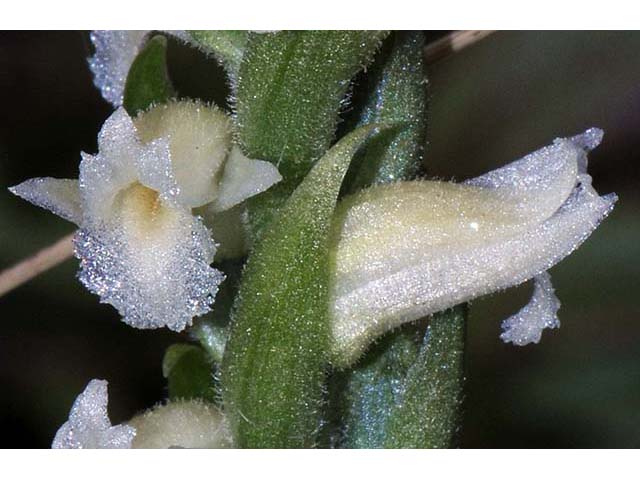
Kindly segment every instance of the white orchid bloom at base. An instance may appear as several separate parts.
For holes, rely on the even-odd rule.
[[[98,137],[99,154],[94,155],[82,154],[79,181],[48,178],[32,179],[12,188],[12,192],[77,224],[80,228],[75,240],[75,254],[80,260],[80,280],[87,288],[118,309],[125,322],[137,328],[156,328],[166,326],[179,332],[190,324],[193,317],[208,312],[224,275],[211,267],[217,248],[205,223],[212,225],[211,217],[238,205],[247,198],[268,188],[281,179],[275,167],[267,162],[247,159],[232,143],[230,118],[220,110],[193,102],[172,102],[157,107],[132,120],[121,107],[107,119]],[[194,209],[207,218],[194,214]]]
[[[176,401],[157,407],[135,417],[128,422],[137,432],[132,444],[132,448],[144,449],[186,448],[193,449],[205,449],[230,448],[232,444],[231,432],[225,416],[217,407],[197,400],[190,400],[186,401]]]
[[[131,448],[132,443],[136,433],[135,428],[127,425],[112,426],[107,413],[108,395],[107,388],[109,383],[104,380],[93,379],[87,386],[83,392],[76,399],[71,410],[68,421],[61,426],[56,435],[52,444],[52,448],[57,449]]]
[[[378,336],[401,325],[483,295],[518,284],[542,274],[569,254],[583,242],[612,209],[617,197],[613,194],[600,197],[591,185],[591,178],[586,172],[586,153],[600,143],[603,133],[595,128],[575,137],[556,140],[553,144],[495,171],[461,184],[431,181],[404,182],[374,187],[345,199],[339,208],[334,225],[334,241],[331,304],[333,357],[336,365],[347,365],[355,361]],[[555,314],[559,305],[543,276],[543,286],[536,289],[533,304],[506,323],[503,339],[519,345],[538,341],[543,328],[557,326]]]
[[[68,421],[63,424],[57,432],[52,445],[54,449],[118,449],[183,448],[229,448],[232,444],[231,435],[225,415],[216,407],[197,400],[171,402],[154,408],[133,418],[125,424],[112,426],[107,413],[108,399],[108,381],[93,379],[76,399],[71,410]]]

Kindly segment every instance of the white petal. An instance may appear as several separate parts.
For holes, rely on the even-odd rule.
[[[383,277],[416,263],[425,261],[430,252],[435,254],[442,248],[469,248],[492,240],[521,234],[541,222],[540,211],[531,213],[531,219],[524,215],[521,201],[505,198],[504,189],[489,189],[470,185],[425,181],[398,183],[374,187],[344,200],[339,207],[334,224],[334,242],[337,246],[335,266],[336,272],[336,289],[341,290],[355,288],[365,281]],[[556,193],[540,191],[539,204],[545,204],[543,197],[548,194],[561,198]],[[564,202],[569,194],[563,185],[557,186],[564,194]],[[556,202],[554,211],[558,209],[562,202]],[[573,185],[577,181],[574,169]],[[534,202],[533,194],[527,201]],[[549,210],[548,217],[554,212]]]
[[[95,49],[95,55],[89,59],[89,66],[94,75],[94,84],[99,88],[104,99],[116,107],[122,105],[125,84],[129,69],[143,45],[149,31],[140,31],[130,30],[124,31],[111,30],[107,31],[92,31],[90,37]]]
[[[336,223],[341,231],[335,233],[339,237],[337,269],[338,281],[345,284],[349,282],[361,283],[363,276],[386,275],[412,262],[423,261],[424,252],[441,245],[468,244],[487,241],[493,238],[514,235],[550,217],[564,203],[578,182],[579,164],[585,156],[585,145],[595,146],[601,137],[594,134],[600,131],[593,129],[581,136],[570,139],[559,139],[554,143],[504,167],[467,182],[463,185],[441,182],[406,182],[373,188],[347,199],[340,205]],[[419,242],[410,233],[420,225],[428,225],[428,229],[421,229]]]
[[[178,199],[184,206],[197,207],[208,203],[216,199],[221,171],[230,149],[232,136],[230,118],[220,109],[196,102],[184,101],[174,101],[156,107],[135,118],[136,127],[142,142],[148,142],[160,138],[168,138],[173,171],[179,190]]]
[[[141,150],[140,156],[136,158],[136,163],[138,178],[141,184],[158,192],[162,200],[175,205],[180,203],[180,195],[181,191],[174,174],[171,154],[170,149],[170,140],[167,138],[158,138],[144,145]],[[188,208],[189,205],[182,205]]]
[[[358,200],[347,200],[336,218],[334,234],[335,255],[333,259],[332,302],[334,357],[337,364],[348,364],[356,359],[377,336],[402,324],[494,291],[520,283],[546,270],[570,253],[585,240],[612,208],[616,200],[615,195],[600,197],[590,185],[590,176],[579,174],[573,182],[579,184],[555,213],[542,222],[528,221],[521,206],[534,201],[536,195],[518,197],[518,189],[513,189],[513,198],[525,200],[507,201],[504,193],[523,178],[522,171],[532,173],[523,177],[544,179],[548,177],[533,170],[513,168],[508,176],[484,177],[487,187],[420,182],[373,188],[359,196]],[[542,188],[532,187],[541,196],[548,195],[556,197],[553,203],[557,203],[560,195]],[[566,191],[567,182],[551,180],[558,191]],[[557,150],[562,155],[576,146],[573,142],[566,141],[567,147]],[[535,156],[531,156],[543,171],[550,162],[539,162]],[[522,182],[522,189],[529,193],[528,182]],[[541,213],[535,212],[533,216],[536,221]],[[580,162],[574,154],[572,162]],[[408,195],[401,193],[406,187]]]
[[[222,412],[214,406],[198,401],[178,401],[157,407],[143,414],[134,417],[129,423],[138,431],[131,448],[146,449],[187,448],[229,448],[231,444],[231,436],[227,422]]]
[[[111,211],[117,196],[121,191],[137,181],[136,159],[142,156],[142,146],[137,137],[136,131],[131,119],[123,108],[118,108],[105,122],[98,136],[99,153],[95,155],[82,153],[79,178],[85,218],[93,222],[107,222],[111,220]]]
[[[518,214],[529,223],[542,221],[552,215],[567,198],[576,185],[578,173],[586,173],[586,152],[596,147],[601,142],[603,131],[596,129],[591,129],[583,134],[569,139],[556,139],[552,145],[545,147],[503,167],[466,182],[465,184],[491,189]]]
[[[59,216],[76,224],[80,224],[82,217],[82,211],[78,180],[66,179],[47,178],[34,178],[8,189],[14,194],[36,205],[49,210]]]
[[[92,224],[89,228],[80,230],[75,241],[76,255],[81,261],[79,278],[87,288],[101,297],[101,301],[113,305],[123,317],[124,322],[138,328],[157,328],[165,326],[178,332],[190,325],[193,317],[208,312],[217,292],[218,286],[224,277],[220,272],[210,267],[215,253],[215,247],[206,228],[199,217],[194,217],[188,209],[177,208],[163,202],[156,192],[137,183],[121,194],[116,210],[118,218],[106,229]]]
[[[557,328],[561,325],[557,315],[561,303],[557,298],[551,282],[551,278],[548,272],[544,272],[534,278],[534,291],[529,303],[518,312],[504,321],[502,325],[503,332],[500,338],[506,343],[510,342],[515,345],[522,346],[532,343],[539,343],[544,328]]]
[[[108,398],[106,381],[93,379],[87,386],[83,392],[76,399],[70,413],[69,420],[58,430],[52,445],[53,449],[66,449],[121,448],[130,448],[134,437],[136,433],[135,428],[126,425],[116,426],[111,426],[108,416],[107,409]]]
[[[263,192],[282,179],[276,167],[269,162],[247,158],[238,147],[234,146],[230,153],[226,163],[222,177],[219,183],[219,190],[214,205],[215,211],[224,211],[242,202],[248,198]]]

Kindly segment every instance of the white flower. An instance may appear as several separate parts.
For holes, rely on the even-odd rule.
[[[68,421],[61,426],[56,435],[52,444],[53,449],[86,449],[109,448],[131,448],[132,442],[136,434],[135,428],[126,425],[112,426],[108,417],[107,407],[108,399],[107,389],[108,383],[104,380],[93,379],[87,386],[83,392],[76,399],[71,410]]]
[[[123,449],[176,448],[228,448],[233,443],[226,418],[222,412],[216,407],[197,400],[171,402],[154,408],[133,418],[125,424],[112,426],[107,413],[108,397],[108,381],[93,379],[76,399],[71,410],[68,421],[63,424],[57,432],[52,445],[53,449],[98,449],[119,448]]]
[[[247,159],[231,142],[230,118],[218,109],[191,102],[172,102],[155,108],[133,120],[120,107],[105,123],[98,137],[99,154],[82,154],[79,181],[48,178],[32,179],[12,188],[12,192],[79,225],[80,229],[75,238],[75,254],[81,261],[79,278],[87,288],[118,309],[125,322],[137,328],[156,328],[164,326],[181,332],[195,317],[209,311],[223,274],[210,267],[217,249],[201,216],[193,214],[193,209],[209,217],[232,208],[247,198],[268,188],[281,178],[274,166],[267,162]]]
[[[532,303],[504,324],[503,339],[519,345],[539,341],[541,329],[558,325],[556,314],[559,305],[545,271],[569,254],[582,243],[612,209],[617,197],[613,194],[600,197],[591,185],[591,178],[586,172],[586,152],[600,144],[603,133],[595,128],[570,139],[558,139],[554,143],[504,167],[462,184],[431,181],[414,181],[374,187],[344,200],[335,220],[331,305],[334,361],[341,366],[355,361],[371,342],[380,335],[398,326],[480,296],[536,278],[536,288]]]

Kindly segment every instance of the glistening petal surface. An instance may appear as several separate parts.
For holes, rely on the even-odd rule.
[[[399,325],[488,293],[518,284],[543,272],[569,254],[582,243],[612,209],[616,199],[615,195],[599,196],[591,186],[591,177],[579,172],[573,180],[574,187],[562,203],[555,190],[566,191],[566,181],[557,182],[555,177],[530,167],[532,158],[541,170],[550,167],[555,173],[563,162],[539,162],[539,155],[534,154],[516,163],[507,176],[501,168],[501,184],[488,176],[480,177],[485,186],[447,184],[434,187],[433,181],[407,185],[408,190],[425,189],[422,206],[435,212],[424,221],[404,221],[398,208],[386,216],[385,209],[378,209],[375,215],[362,214],[360,219],[349,225],[348,212],[338,219],[349,233],[346,238],[336,233],[338,242],[351,242],[352,246],[341,249],[340,243],[336,246],[335,271],[332,293],[333,336],[337,361],[347,363],[356,359],[377,336]],[[501,196],[510,189],[510,198],[518,198],[518,192],[537,191],[538,195],[555,197],[553,204],[561,203],[554,213],[548,204],[540,208],[550,213],[548,218],[539,222],[540,212],[533,212],[534,222],[524,218],[519,202]],[[559,149],[543,149],[543,159],[551,152],[567,156],[577,169],[559,169],[580,172],[587,163],[580,155],[582,145],[571,140],[556,140]],[[556,185],[550,190],[535,185],[534,178]],[[367,210],[374,201],[375,191],[370,193],[371,202],[359,206]],[[366,249],[359,248],[357,238],[368,241]],[[377,187],[403,189],[403,184],[393,187]],[[523,202],[531,204],[532,197]]]
[[[86,388],[76,399],[71,410],[68,421],[59,428],[51,447],[57,449],[84,449],[107,448],[130,448],[135,434],[135,428],[126,425],[112,426],[107,413],[108,396],[107,392],[108,382],[95,379],[90,381]]]

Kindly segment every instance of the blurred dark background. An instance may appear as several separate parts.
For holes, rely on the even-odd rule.
[[[431,111],[427,168],[433,177],[462,180],[504,164],[554,140],[598,125],[606,131],[604,142],[591,156],[590,170],[599,193],[617,192],[620,199],[615,211],[582,247],[551,271],[562,304],[560,330],[546,331],[540,344],[517,348],[499,341],[500,322],[527,301],[530,285],[473,301],[469,323],[465,412],[461,443],[465,447],[640,447],[640,167],[640,33],[615,32],[500,32],[429,68]],[[160,400],[166,392],[160,364],[165,347],[181,337],[168,331],[139,331],[124,325],[113,308],[101,304],[75,280],[76,261],[68,261],[0,299],[0,447],[49,447],[57,428],[66,420],[73,400],[91,378],[106,378],[110,383],[110,416],[116,424]],[[80,151],[95,152],[97,131],[111,110],[93,86],[85,58],[91,53],[86,32],[0,32],[0,270],[73,230],[72,225],[11,195],[5,188],[35,176],[76,177]],[[185,64],[171,71],[188,83],[194,95],[223,98],[224,91],[208,91],[207,76],[193,74],[195,66],[209,68],[197,52],[173,52]]]

